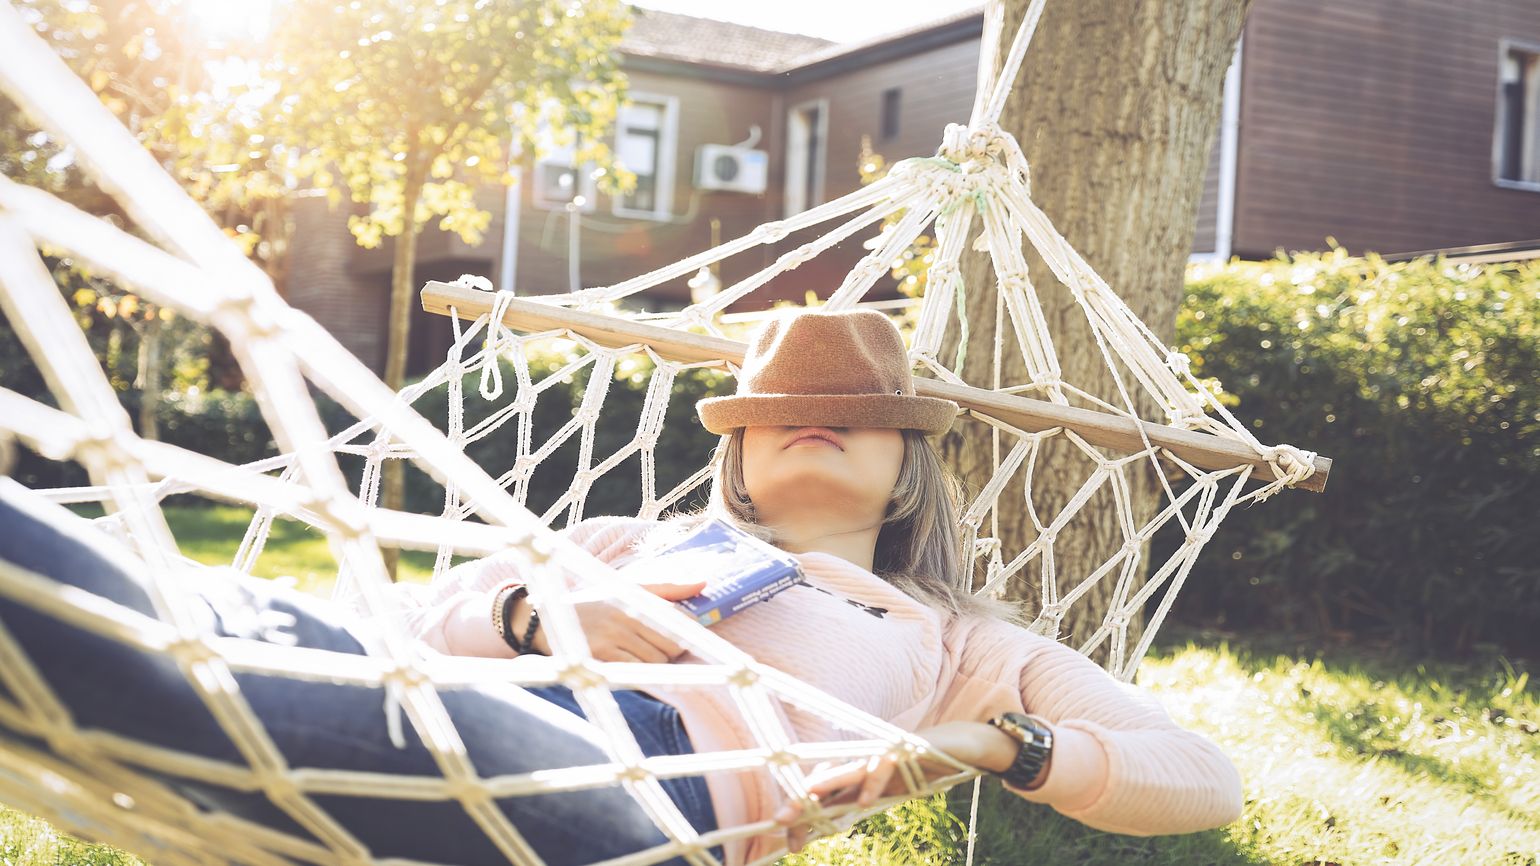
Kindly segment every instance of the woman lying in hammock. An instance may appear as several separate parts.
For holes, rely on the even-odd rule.
[[[711,514],[763,535],[799,561],[806,581],[716,624],[713,631],[760,661],[920,737],[948,755],[999,776],[1015,792],[1093,827],[1127,834],[1179,833],[1218,827],[1238,818],[1242,788],[1234,766],[1212,742],[1178,727],[1156,702],[1071,649],[1023,629],[1011,610],[960,589],[956,493],[924,436],[945,431],[958,408],[948,401],[916,396],[897,328],[878,312],[804,313],[758,333],[735,396],[702,401],[698,410],[707,429],[729,435],[717,453]],[[392,734],[379,686],[299,678],[261,670],[231,672],[237,695],[282,757],[284,784],[274,782],[271,764],[212,709],[178,661],[113,637],[127,628],[165,631],[144,562],[89,522],[0,477],[0,632],[31,668],[0,667],[0,700],[48,687],[79,731],[100,730],[142,745],[151,759],[136,770],[201,807],[293,835],[315,852],[321,845],[362,857],[471,866],[507,863],[472,802],[442,798],[440,753],[460,743],[481,778],[604,764],[612,759],[566,686],[522,689],[506,682],[437,691],[459,741],[437,737],[437,753],[411,724]],[[380,639],[378,629],[333,603],[225,569],[204,570],[185,582],[193,623],[202,635],[360,655]],[[505,554],[449,570],[429,587],[399,585],[411,631],[439,652],[494,657],[550,650]],[[494,802],[535,853],[552,866],[587,864],[658,847],[669,841],[621,785],[499,796]],[[698,833],[761,823],[784,830],[730,840],[711,851],[732,866],[774,855],[806,838],[798,805],[783,802],[765,767],[658,781]],[[724,688],[619,690],[613,693],[645,756],[754,748],[758,746]],[[595,657],[601,661],[700,662],[667,638],[607,602],[580,602],[574,606]],[[566,536],[616,567],[681,527],[661,522],[604,516],[578,522]],[[815,768],[811,791],[825,805],[875,800],[908,792],[892,764],[879,760]],[[90,592],[114,605],[114,628],[100,633],[24,601],[49,582]],[[783,721],[800,742],[840,741],[843,733],[821,718],[785,706]],[[59,748],[35,728],[0,721],[0,751]],[[696,595],[703,582],[650,588],[668,600]],[[226,689],[226,680],[197,679],[202,688]],[[249,769],[260,758],[269,768],[259,781]],[[316,670],[336,662],[323,655],[307,663]]]
[[[1072,648],[1024,629],[1016,607],[966,592],[957,515],[958,489],[926,437],[947,431],[959,409],[952,401],[916,396],[902,339],[892,321],[874,311],[807,312],[762,326],[742,367],[737,395],[702,400],[697,409],[705,427],[726,437],[714,455],[712,500],[704,512],[664,521],[605,516],[586,519],[565,530],[567,538],[613,566],[623,567],[702,517],[719,516],[795,555],[807,581],[712,626],[714,632],[762,662],[928,740],[943,752],[994,774],[1012,791],[1095,828],[1136,835],[1192,832],[1229,824],[1241,814],[1241,783],[1233,764],[1211,741],[1177,726],[1154,699],[1114,678]],[[495,556],[454,567],[429,587],[415,587],[408,629],[443,654],[495,657],[550,650],[511,558]],[[756,861],[787,844],[796,851],[807,838],[798,803],[785,803],[767,770],[672,778],[675,800],[706,807],[687,814],[700,832],[770,820],[786,826],[785,836],[763,835],[727,844],[728,866]],[[615,692],[634,727],[662,723],[681,753],[756,748],[756,742],[725,689],[659,687]],[[611,603],[594,601],[574,605],[591,650],[599,661],[688,663],[704,661]],[[906,791],[890,760],[818,768],[812,792],[827,806],[856,799],[862,805]],[[825,719],[786,705],[786,721],[799,742],[839,740],[842,735]],[[675,602],[698,594],[706,582],[649,585],[652,592]],[[530,691],[582,714],[568,689],[555,685]]]

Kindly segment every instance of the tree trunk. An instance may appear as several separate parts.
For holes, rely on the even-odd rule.
[[[159,315],[159,308],[154,309],[155,314],[146,320],[140,338],[138,372],[135,385],[139,388],[141,397],[139,410],[140,436],[147,440],[158,440],[158,428],[157,417],[162,388],[161,369],[162,324]]]
[[[395,240],[387,352],[384,381],[392,390],[399,391],[403,386],[409,343],[411,316],[415,291],[414,273],[416,253],[415,247],[419,231],[415,214],[417,203],[427,176],[427,163],[409,152],[406,159],[408,167],[403,186],[403,230]],[[384,459],[382,468],[381,506],[398,510],[404,507],[404,467],[401,459]],[[392,580],[396,580],[399,550],[388,546],[383,551],[386,568]]]
[[[1190,0],[1133,4],[1122,0],[1048,2],[999,123],[1019,141],[1031,167],[1031,195],[1059,231],[1165,343],[1171,344],[1203,179],[1221,111],[1223,82],[1250,0]],[[1123,404],[1081,309],[1028,243],[1030,281],[1039,295],[1066,382],[1119,406]],[[1115,554],[1125,541],[1110,490],[1105,485],[1053,545],[1059,594],[1067,592]],[[984,254],[969,252],[962,263],[970,331],[963,379],[976,386],[990,387],[996,305],[993,270]],[[1096,465],[1062,436],[1052,439],[1036,462],[1032,502],[1045,525],[1056,516]],[[989,427],[970,423],[956,427],[941,444],[945,456],[974,492],[986,484],[992,471]],[[1067,611],[1061,631],[1077,649],[1102,621],[1117,577],[1116,569]],[[1037,533],[1023,505],[1021,472],[1000,498],[1000,534],[1007,560],[1033,541]],[[1148,522],[1161,490],[1147,461],[1126,472],[1136,528]],[[1040,559],[1014,578],[1008,594],[1038,610]],[[1028,0],[1008,0],[1000,50],[1002,58],[1026,13]],[[1002,361],[1002,384],[1030,382],[1023,360],[1012,350]],[[1142,418],[1159,421],[1165,416],[1121,369]],[[953,358],[959,330],[951,325],[939,357]],[[1129,621],[1129,647],[1138,640],[1144,619],[1137,610]],[[1148,578],[1146,543],[1130,594]],[[1092,656],[1106,665],[1107,641]]]

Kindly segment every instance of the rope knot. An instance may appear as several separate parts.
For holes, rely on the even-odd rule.
[[[484,276],[469,273],[460,275],[453,283],[455,285],[487,292],[494,292],[494,287],[490,280]]]
[[[949,124],[944,132],[942,145],[938,154],[959,165],[973,163],[976,167],[993,163],[1009,149],[1008,136],[998,125],[991,122],[977,127],[969,127],[962,124]]]
[[[1288,486],[1293,486],[1314,474],[1315,470],[1314,462],[1317,456],[1316,452],[1302,449],[1286,444],[1279,444],[1266,449],[1264,455],[1270,465],[1282,475]]]
[[[762,224],[754,233],[759,235],[762,242],[777,242],[783,239],[787,233],[787,229],[780,221]]]
[[[582,660],[571,664],[564,668],[558,673],[558,677],[562,683],[572,689],[591,688],[600,686],[606,683],[605,677]]]
[[[1315,473],[1316,452],[1297,448],[1286,444],[1279,444],[1262,450],[1262,456],[1277,476],[1273,482],[1256,492],[1256,502],[1265,501],[1284,487],[1294,487]]]
[[[310,511],[336,531],[354,537],[364,535],[368,529],[368,523],[362,513],[362,507],[356,501],[337,495],[317,494],[301,504],[305,509]]]
[[[84,435],[74,442],[71,456],[87,467],[103,470],[117,469],[127,464],[127,459],[117,438],[117,433],[112,426],[104,422],[95,422],[90,425]]]

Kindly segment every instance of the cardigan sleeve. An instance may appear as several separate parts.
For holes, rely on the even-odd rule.
[[[961,633],[949,641],[949,650],[957,655],[959,683],[954,686],[940,720],[961,719],[984,721],[1002,711],[1030,712],[1049,720],[1055,738],[1048,775],[1037,789],[1005,788],[1027,800],[1051,805],[1058,812],[1099,830],[1139,836],[1194,832],[1223,826],[1238,820],[1243,806],[1242,780],[1232,760],[1211,740],[1177,725],[1156,698],[1135,685],[1123,683],[1071,647],[1001,620],[977,619],[956,627]]]
[[[442,653],[450,653],[446,628],[465,605],[482,600],[490,591],[507,583],[524,580],[519,571],[520,558],[514,550],[462,563],[446,571],[428,584],[397,583],[388,588],[401,600],[402,610],[399,615],[407,633]],[[559,534],[604,562],[615,566],[630,553],[632,546],[656,521],[633,517],[601,515],[587,518],[561,530]]]

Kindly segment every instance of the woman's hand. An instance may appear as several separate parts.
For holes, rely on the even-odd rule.
[[[667,636],[646,625],[619,606],[606,601],[577,602],[574,607],[594,659],[600,661],[666,663],[683,654],[685,649]],[[687,583],[664,583],[638,584],[643,588],[669,601],[679,601],[700,594],[708,582],[703,580]],[[549,655],[550,650],[542,623],[532,642],[538,652]],[[516,613],[515,622],[527,623],[526,617]],[[528,599],[522,599],[519,604],[526,605]]]
[[[837,765],[820,763],[809,776],[811,796],[825,807],[855,801],[860,808],[867,808],[881,798],[908,793],[903,777],[897,773],[897,760],[884,754]],[[988,723],[958,721],[944,724],[914,732],[938,750],[969,765],[991,772],[1004,771],[1014,759],[1019,744],[1014,738]],[[787,827],[788,850],[799,852],[807,840],[810,824],[801,820],[802,803],[788,802],[773,817],[777,823]],[[921,757],[918,762],[928,782],[960,771],[935,757]]]

